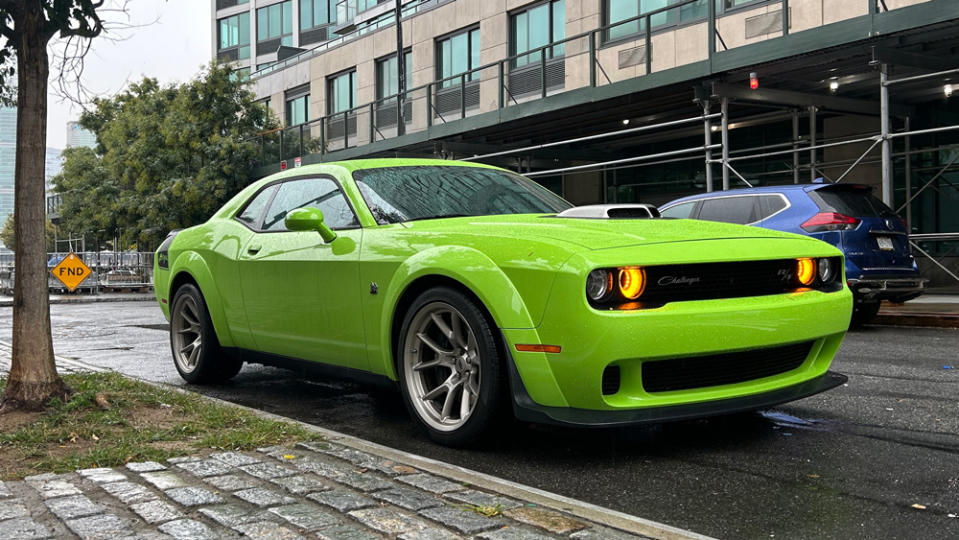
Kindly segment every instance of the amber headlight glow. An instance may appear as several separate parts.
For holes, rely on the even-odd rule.
[[[627,299],[634,300],[640,297],[644,291],[646,286],[645,271],[640,267],[624,267],[619,269],[618,281],[620,293]]]
[[[817,270],[816,269],[816,265],[815,260],[808,258],[797,259],[797,278],[802,285],[808,286],[812,284],[816,277]]]

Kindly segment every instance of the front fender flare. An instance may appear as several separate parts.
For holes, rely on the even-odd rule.
[[[221,346],[226,347],[234,347],[234,341],[228,327],[226,315],[223,309],[223,305],[214,279],[208,265],[201,255],[194,251],[183,251],[170,263],[170,284],[181,273],[186,273],[197,283],[204,297],[216,334]],[[173,298],[171,293],[170,298],[170,308],[172,311]]]

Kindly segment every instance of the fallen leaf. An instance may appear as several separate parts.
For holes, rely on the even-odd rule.
[[[417,472],[414,468],[409,466],[403,465],[398,465],[391,467],[395,472],[403,474],[413,474]]]
[[[295,456],[290,454],[287,454],[283,455],[283,458],[287,460],[294,460],[295,458]]]
[[[111,407],[105,395],[101,393],[97,393],[95,396],[95,403],[102,409],[110,411]]]
[[[926,508],[926,506],[921,504],[915,503],[911,505],[912,508],[920,510],[925,510]]]
[[[816,478],[820,478],[820,475],[814,473],[812,474],[808,474],[807,476],[814,479]]]
[[[94,435],[93,433],[92,438],[94,441],[98,441],[101,439],[95,434]]]

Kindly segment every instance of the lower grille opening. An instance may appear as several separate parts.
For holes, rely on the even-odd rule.
[[[602,378],[602,395],[612,395],[618,393],[620,386],[620,366],[613,365],[605,367]]]
[[[814,343],[810,341],[791,345],[712,355],[651,361],[642,363],[642,380],[645,391],[651,393],[699,388],[744,382],[787,372],[802,366]]]

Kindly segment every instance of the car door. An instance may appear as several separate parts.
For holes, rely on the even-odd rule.
[[[361,298],[359,284],[359,255],[362,232],[353,210],[336,181],[332,177],[323,176],[288,180],[279,184],[264,216],[241,254],[240,268],[242,292],[251,334],[257,351],[361,369],[367,369],[362,313],[358,306]],[[325,223],[337,232],[337,238],[326,244],[316,231],[288,231],[283,221],[289,211],[302,207],[314,207],[323,211]]]

